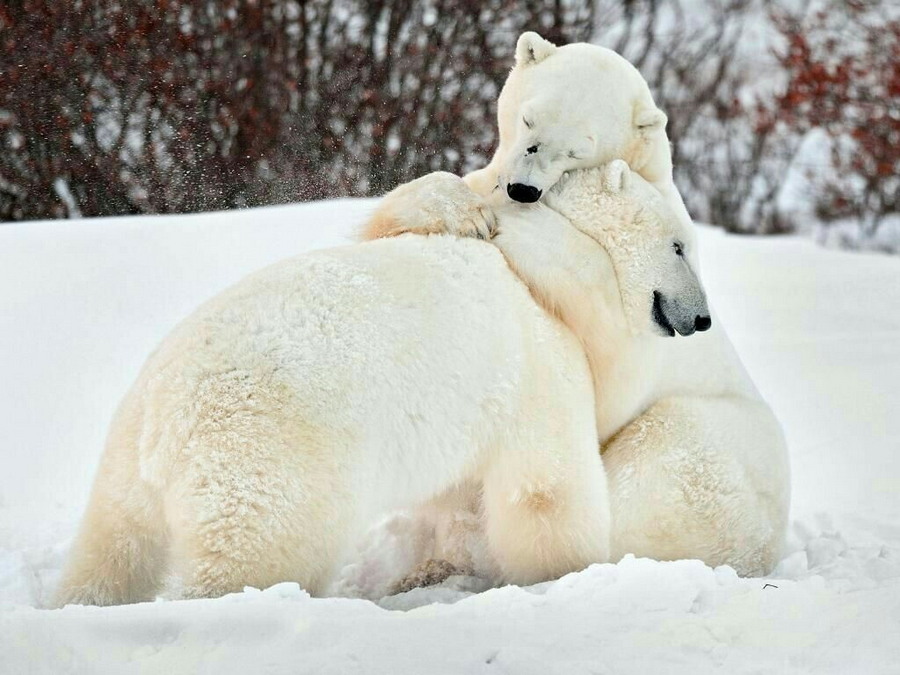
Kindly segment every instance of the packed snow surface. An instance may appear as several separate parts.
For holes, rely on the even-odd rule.
[[[48,602],[83,507],[113,410],[149,352],[176,323],[207,297],[267,263],[306,250],[345,243],[373,205],[363,200],[325,202],[231,213],[16,224],[0,227],[0,673],[11,673],[589,673],[899,673],[900,660],[900,258],[825,250],[804,239],[742,239],[701,228],[703,276],[711,299],[757,384],[784,424],[792,458],[793,504],[788,549],[778,569],[767,579],[741,579],[728,567],[712,569],[697,561],[659,562],[631,557],[529,588],[486,588],[479,579],[454,577],[440,587],[381,598],[388,583],[411,562],[403,546],[410,524],[401,514],[373,529],[334,587],[343,597],[313,599],[290,583],[211,600],[158,602],[113,608],[41,609]]]

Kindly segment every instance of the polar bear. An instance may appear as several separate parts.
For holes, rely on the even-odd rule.
[[[483,489],[485,536],[504,580],[520,584],[546,580],[609,558],[609,509],[605,475],[599,455],[594,393],[598,385],[582,346],[608,329],[594,323],[590,307],[607,305],[620,295],[595,232],[604,223],[590,216],[581,222],[582,233],[548,208],[510,204],[496,211],[503,228],[520,234],[509,251],[472,239],[410,235],[303,255],[258,272],[206,304],[177,328],[150,358],[115,416],[84,520],[58,592],[58,603],[117,604],[152,599],[168,566],[183,578],[186,597],[205,597],[289,580],[318,595],[325,589],[347,545],[377,513],[426,501],[457,484],[477,482]],[[645,223],[642,262],[627,268],[631,329],[659,342],[659,311],[676,324],[707,312],[700,282],[671,250],[671,223],[635,206]],[[544,247],[543,229],[549,219],[570,238],[556,285],[565,282],[564,300],[579,309],[579,321],[569,326],[539,304],[506,262],[520,250]],[[629,171],[620,161],[581,184],[597,194],[623,190]]]
[[[592,189],[590,183],[599,180],[594,171],[584,170],[563,177],[545,197],[545,205],[565,218],[529,222],[512,230],[502,222],[493,240],[542,305],[548,308],[582,338],[595,380],[596,423],[608,482],[611,511],[611,560],[616,561],[628,553],[663,560],[697,558],[712,566],[728,564],[743,576],[767,574],[779,560],[786,528],[790,498],[790,473],[786,446],[779,423],[752,383],[720,323],[704,313],[694,313],[699,301],[685,291],[693,287],[694,229],[672,214],[666,199],[648,183],[632,175],[631,186],[619,191]],[[477,484],[436,499],[422,516],[435,522],[439,536],[431,555],[447,559],[457,569],[492,575],[491,565],[478,569],[470,551],[478,549],[478,519],[452,512],[478,509]],[[587,249],[577,241],[576,233],[588,233],[607,253],[605,292],[586,304],[579,300],[571,276],[577,257],[572,251]],[[667,261],[650,247],[658,244],[659,236],[649,236],[662,222],[675,223],[664,238],[673,256],[653,274],[647,274],[648,260]],[[704,333],[689,339],[655,339],[640,320],[652,320],[661,335]],[[687,287],[662,286],[662,280],[681,278]],[[594,260],[584,267],[596,275],[602,264]],[[583,321],[603,328],[590,331],[578,329]],[[689,271],[688,276],[673,274],[673,267]],[[646,297],[654,298],[648,312]],[[591,287],[602,283],[594,276]]]
[[[666,131],[667,117],[655,104],[646,81],[632,64],[610,49],[582,43],[557,47],[534,32],[525,32],[517,40],[515,63],[498,98],[498,145],[490,164],[465,176],[462,182],[454,175],[439,171],[400,187],[387,196],[367,224],[363,238],[373,239],[403,232],[451,232],[487,237],[494,225],[494,215],[482,200],[497,193],[517,202],[536,202],[566,171],[595,167],[619,158],[660,191],[673,212],[686,223],[691,220],[673,181],[671,151]]]
[[[730,564],[742,575],[765,575],[777,561],[785,533],[790,499],[790,476],[787,451],[780,425],[754,386],[719,323],[699,339],[652,342],[624,330],[603,332],[605,339],[586,350],[605,385],[596,395],[598,431],[609,482],[613,518],[611,538],[613,560],[630,553],[659,559],[698,558],[711,565]],[[610,217],[608,201],[589,217],[583,197],[591,191],[551,190],[566,172],[624,159],[653,187],[680,227],[675,249],[695,271],[700,265],[692,221],[673,182],[671,154],[665,131],[666,117],[654,104],[646,82],[632,65],[609,49],[583,43],[557,47],[533,33],[524,33],[517,42],[515,63],[498,101],[499,146],[489,165],[462,178],[438,171],[389,192],[361,234],[364,239],[414,232],[443,233],[490,238],[497,225],[494,213],[508,199],[531,203],[546,194],[558,212],[575,220]],[[479,538],[473,527],[479,520],[464,513],[478,508],[477,487],[447,495],[420,512],[423,518],[433,519],[439,536],[432,554],[466,570],[474,566],[465,541]],[[552,287],[553,261],[549,256],[532,268],[514,265],[529,286]],[[608,244],[610,255],[630,250],[633,234],[624,226]],[[622,308],[613,303],[602,307],[602,326],[621,326]],[[671,335],[689,328],[665,320],[665,298],[656,296],[661,326]],[[502,230],[493,242],[505,251],[509,233]],[[557,250],[549,227],[545,239],[547,250]],[[624,298],[629,285],[619,278]],[[537,284],[528,280],[543,269]],[[565,196],[578,199],[568,206]]]

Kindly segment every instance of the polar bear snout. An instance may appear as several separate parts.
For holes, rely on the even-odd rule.
[[[699,315],[695,317],[695,328],[697,332],[703,332],[711,328],[712,321],[710,316],[701,316]]]
[[[653,292],[652,317],[657,326],[661,328],[664,334],[673,337],[677,333],[682,336],[689,336],[697,332],[701,332],[711,329],[712,321],[704,296],[681,300],[676,297],[668,297],[658,290]]]
[[[521,183],[510,183],[507,188],[507,195],[514,201],[522,203],[533,203],[539,200],[542,194],[542,190],[533,186]]]

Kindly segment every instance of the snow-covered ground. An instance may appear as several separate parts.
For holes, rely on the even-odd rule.
[[[508,587],[481,592],[477,579],[454,578],[438,589],[421,589],[375,602],[357,598],[311,599],[292,583],[206,601],[168,601],[114,608],[39,609],[49,598],[83,506],[113,409],[148,353],[173,325],[204,299],[261,265],[303,250],[342,243],[371,207],[368,201],[337,201],[221,214],[18,224],[0,227],[0,673],[10,673],[649,673],[899,673],[900,660],[900,258],[827,250],[800,238],[740,239],[704,227],[701,236],[704,279],[712,299],[755,380],[785,425],[792,458],[795,492],[788,553],[768,579],[740,579],[728,568],[711,569],[696,561],[660,562],[630,558],[529,588]],[[375,530],[337,586],[345,593],[374,594],[403,561],[403,518]]]

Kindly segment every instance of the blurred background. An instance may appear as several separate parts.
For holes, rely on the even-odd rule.
[[[495,144],[495,101],[513,59],[515,41],[522,30],[535,30],[558,44],[584,40],[616,49],[640,69],[668,117],[677,181],[694,218],[749,235],[804,231],[832,245],[900,252],[900,3],[826,0],[786,2],[751,0],[567,0],[510,2],[501,0],[0,0],[0,217],[2,221],[218,210],[345,196],[373,196],[435,169],[463,174],[486,164]]]

